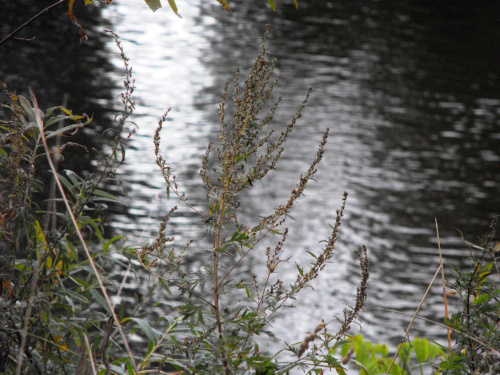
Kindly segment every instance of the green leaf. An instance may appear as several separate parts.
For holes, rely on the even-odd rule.
[[[154,12],[162,7],[161,2],[160,0],[145,0],[150,9]]]
[[[299,5],[297,1],[298,0],[293,0],[293,2],[297,10],[299,9]]]
[[[480,303],[487,302],[489,299],[489,295],[485,293],[486,294],[483,294],[474,300],[473,303],[477,305],[478,304],[482,304]]]
[[[149,341],[154,343],[155,345],[158,341],[158,338],[162,336],[162,334],[158,331],[154,329],[145,321],[141,319],[137,318],[128,318],[128,320],[131,320],[137,323],[138,325],[144,332],[148,338]]]
[[[410,361],[410,357],[412,348],[410,343],[406,342],[405,342],[401,344],[401,347],[399,353],[399,357],[401,361],[401,362],[405,361],[408,365]]]
[[[62,135],[66,136],[71,135],[73,134],[73,130],[78,129],[83,127],[83,125],[81,124],[72,124],[74,125],[69,125],[60,129],[53,131],[47,131],[46,134],[46,138],[49,139],[54,137],[58,135]]]
[[[349,351],[350,349],[353,345],[351,341],[350,341],[343,343],[341,350],[341,357],[345,357]]]
[[[431,361],[433,360],[440,355],[445,353],[439,348],[439,346],[435,344],[429,344],[429,360]]]
[[[65,289],[64,292],[67,296],[69,298],[73,301],[84,303],[86,304],[90,302],[81,294],[75,292],[68,289]]]
[[[235,162],[240,162],[238,161],[246,160],[248,157],[248,155],[240,155],[242,156],[238,156],[235,160]]]
[[[61,108],[58,106],[54,106],[56,107],[51,107],[47,109],[46,110],[45,116],[43,117],[50,118],[52,114],[55,110]]]
[[[311,255],[314,259],[317,259],[317,256],[315,254],[310,251],[306,251],[307,253]]]
[[[204,320],[203,314],[201,309],[198,313],[198,320],[204,325],[206,324]]]
[[[403,373],[401,367],[396,363],[394,363],[389,373],[391,375],[402,375]]]
[[[110,245],[114,242],[121,239],[122,239],[125,241],[127,239],[123,236],[122,236],[119,235],[112,238],[105,243],[103,249],[103,253],[106,253]]]
[[[300,275],[303,276],[303,270],[296,262],[296,266],[298,270]]]
[[[383,356],[381,357],[387,357],[388,355],[388,346],[384,344],[376,344],[373,350],[374,354],[379,353]]]
[[[111,314],[111,311],[109,306],[106,300],[102,295],[100,292],[95,289],[91,289],[90,292],[93,297],[94,297],[95,301],[109,313]]]
[[[111,194],[107,192],[97,189],[96,188],[93,192],[93,194],[99,196],[107,198],[114,201],[118,201],[118,198]]]
[[[65,178],[65,177],[58,173],[58,178],[61,182],[73,196],[74,197],[76,198],[76,194],[73,190],[73,186],[69,181],[69,180]]]
[[[182,18],[180,14],[178,13],[178,9],[174,0],[168,0],[168,2],[171,8],[176,15],[180,18]]]
[[[36,122],[36,118],[34,110],[28,100],[23,96],[19,96],[19,101],[22,107],[26,113],[29,122]]]
[[[81,180],[78,175],[74,172],[70,170],[65,170],[65,172],[68,178],[70,179],[74,186],[79,185],[80,185]]]
[[[361,343],[356,349],[356,344],[355,347],[355,357],[358,362],[367,367],[367,363],[370,357],[370,354],[366,346]]]
[[[131,363],[129,362],[127,362],[126,365],[126,369],[129,375],[135,375],[135,372]]]
[[[110,364],[110,368],[112,371],[117,373],[118,374],[123,374],[123,370],[122,367],[114,365],[115,364]]]
[[[269,5],[270,5],[274,12],[275,10],[276,12],[276,6],[274,0],[268,0]]]
[[[96,223],[96,220],[92,219],[88,219],[86,220],[82,220],[83,224],[86,225],[90,225],[94,230],[94,234],[98,237],[100,241],[104,243],[105,241],[104,237],[103,237],[101,232],[99,229],[99,228]],[[86,218],[87,217],[82,217],[82,219]]]
[[[375,357],[377,358],[370,358],[365,366],[368,373],[371,374],[385,374],[391,361],[390,359],[379,358]]]
[[[429,345],[428,340],[424,338],[420,339],[416,337],[413,343],[415,350],[416,358],[419,363],[423,363],[428,359],[429,355]]]

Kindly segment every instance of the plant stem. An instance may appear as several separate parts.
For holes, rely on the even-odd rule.
[[[27,26],[45,13],[58,6],[66,2],[66,0],[59,0],[58,2],[51,5],[41,11],[30,19],[20,26],[6,37],[2,40],[0,42],[0,48],[10,39],[14,37],[15,33],[16,34]]]
[[[408,326],[402,341],[404,341],[406,338],[420,309],[429,291],[441,268],[441,264],[436,271],[431,281],[414,314]],[[401,348],[401,344],[399,344],[395,354],[385,375],[389,375],[391,369],[398,355]]]
[[[215,221],[216,230],[214,242],[214,259],[213,263],[214,281],[214,306],[218,332],[219,332],[219,339],[222,345],[223,334],[222,333],[222,326],[220,318],[219,297],[218,272],[219,255],[220,247],[220,235],[223,217],[224,209],[224,195],[223,193],[219,207],[219,213],[216,223]],[[221,356],[225,374],[228,375],[230,374],[226,357],[223,346],[221,349]]]
[[[445,312],[445,316],[448,321],[449,319],[447,300],[445,282],[444,274],[444,270],[440,241],[438,225],[437,218],[435,218],[435,222],[437,239],[439,252],[442,279],[443,293]],[[451,336],[449,326],[447,329],[447,335],[449,348],[450,352],[452,348],[451,345]]]

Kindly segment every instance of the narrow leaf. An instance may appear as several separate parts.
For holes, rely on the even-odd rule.
[[[127,362],[126,364],[126,368],[129,375],[135,375],[135,371],[134,371],[133,367],[130,362]]]
[[[73,116],[72,111],[62,106],[59,107],[59,108],[70,117]],[[70,1],[71,3],[71,0]]]
[[[300,275],[303,276],[303,271],[301,267],[296,263],[296,266],[298,270]]]
[[[103,253],[106,253],[110,245],[114,242],[121,239],[122,239],[125,241],[127,239],[123,236],[122,236],[119,235],[112,238],[105,243],[103,249]]]
[[[19,96],[19,101],[22,107],[26,113],[29,122],[35,122],[35,114],[34,110],[28,100],[23,96]]]
[[[46,132],[46,138],[48,139],[52,138],[57,135],[70,136],[74,135],[76,132],[75,128],[76,129],[82,128],[82,124],[73,124],[54,131]]]
[[[231,11],[229,6],[226,0],[217,0],[222,6],[223,4],[224,9],[229,12]]]
[[[155,330],[145,321],[141,319],[137,318],[131,318],[129,319],[137,323],[138,325],[144,332],[148,338],[149,341],[155,344],[158,342],[158,337],[161,337],[161,333],[159,331]]]
[[[150,9],[154,12],[162,7],[161,2],[160,0],[145,0]]]
[[[180,14],[178,13],[178,9],[174,0],[168,0],[168,2],[171,8],[176,15],[180,18],[182,18]]]
[[[75,198],[78,197],[73,189],[73,186],[66,177],[65,177],[58,173],[58,178],[62,183]]]
[[[113,195],[109,193],[99,189],[95,189],[93,193],[95,195],[107,198],[114,201],[118,201],[118,198]]]
[[[268,2],[271,7],[273,11],[276,11],[276,6],[274,0],[268,0]]]
[[[107,312],[111,314],[111,311],[109,306],[106,300],[101,294],[100,292],[94,289],[91,289],[90,292],[94,298]]]

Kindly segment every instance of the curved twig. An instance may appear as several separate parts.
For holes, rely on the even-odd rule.
[[[66,0],[59,0],[58,2],[51,5],[41,11],[23,24],[6,37],[0,41],[0,48],[10,39],[14,37],[15,33],[16,34],[24,28],[35,20],[37,19],[45,13],[58,6],[66,2]]]

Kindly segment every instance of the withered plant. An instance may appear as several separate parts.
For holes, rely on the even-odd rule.
[[[286,222],[294,206],[303,194],[322,160],[329,132],[326,128],[310,167],[300,177],[285,202],[272,211],[264,214],[255,226],[247,226],[238,217],[240,206],[239,195],[275,170],[284,149],[285,142],[294,129],[311,94],[310,89],[289,124],[279,131],[269,128],[282,97],[272,105],[267,104],[279,78],[271,79],[277,61],[268,61],[264,37],[264,43],[244,85],[240,80],[240,73],[236,72],[232,95],[229,99],[230,84],[226,84],[220,105],[220,127],[217,139],[208,145],[201,167],[200,174],[206,193],[206,211],[191,205],[181,190],[171,167],[160,153],[160,135],[167,113],[161,119],[154,138],[156,160],[167,186],[167,196],[174,194],[185,204],[198,214],[211,236],[211,247],[203,251],[195,249],[191,241],[179,249],[167,235],[168,223],[178,207],[171,209],[161,223],[158,237],[153,243],[142,248],[138,255],[144,267],[154,275],[172,300],[176,300],[175,308],[164,315],[177,316],[176,324],[168,327],[168,334],[154,339],[148,352],[164,353],[164,361],[186,374],[284,374],[299,366],[307,373],[318,373],[327,368],[343,372],[342,364],[331,355],[349,330],[350,325],[355,321],[365,301],[368,276],[368,261],[365,247],[358,255],[361,267],[361,282],[354,307],[347,308],[342,318],[328,317],[307,337],[274,353],[268,353],[260,348],[257,336],[266,334],[274,338],[269,322],[316,279],[325,268],[334,254],[347,197],[345,193],[330,235],[323,248],[318,251],[310,265],[299,265],[295,281],[288,286],[277,277],[277,269],[286,261],[285,248],[288,232]],[[244,262],[249,260],[251,252],[266,260],[267,274],[261,279],[254,275],[245,280],[235,275]],[[198,272],[188,272],[183,266],[184,255],[195,250],[205,266]],[[340,321],[342,326],[338,332],[330,333],[328,324],[333,320]],[[263,240],[270,235],[278,236],[274,248],[266,247]],[[262,117],[261,112],[267,105],[269,112]],[[236,296],[246,301],[235,305]],[[314,340],[318,344],[308,351],[309,346]],[[162,362],[155,356],[158,368]],[[230,99],[235,108],[228,108]],[[289,351],[292,356],[279,355]]]

